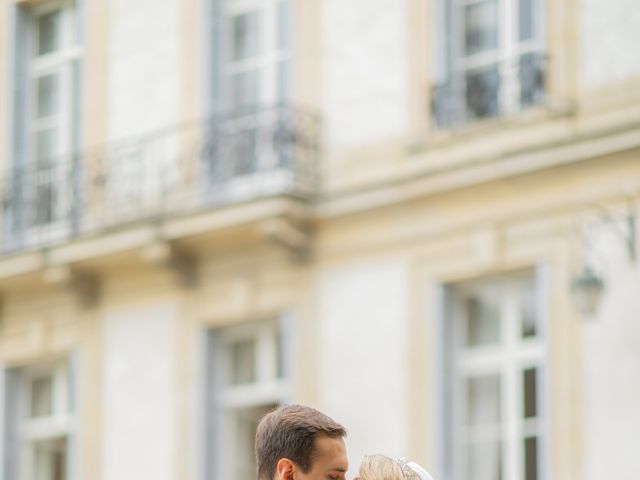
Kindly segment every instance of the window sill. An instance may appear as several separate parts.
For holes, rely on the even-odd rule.
[[[494,135],[535,126],[546,121],[574,116],[576,112],[574,105],[567,101],[555,100],[513,113],[469,122],[452,128],[442,128],[434,127],[424,136],[409,146],[409,153],[417,154],[439,149],[455,143],[459,144]]]

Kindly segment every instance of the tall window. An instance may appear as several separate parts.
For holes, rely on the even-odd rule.
[[[447,416],[448,436],[448,466],[455,480],[544,480],[545,415],[545,344],[539,297],[533,275],[522,274],[458,285],[450,289],[450,317],[447,323],[447,354],[448,378],[446,406],[450,409]]]
[[[284,343],[284,332],[278,321],[268,321],[214,330],[210,338],[209,366],[210,392],[207,411],[212,412],[210,421],[213,433],[209,452],[214,452],[213,460],[208,467],[208,479],[225,478],[231,480],[256,480],[256,466],[254,456],[254,440],[257,425],[261,417],[285,401],[288,395],[287,373]]]
[[[4,446],[4,477],[8,480],[68,480],[72,478],[72,457],[73,407],[71,395],[72,387],[69,365],[65,361],[56,364],[16,369],[7,374],[6,389]]]
[[[479,119],[512,113],[542,101],[545,87],[545,59],[543,44],[542,0],[439,0],[437,7],[436,46],[434,84],[432,92],[432,112],[436,126],[445,127]]]
[[[64,216],[69,206],[68,194],[72,186],[68,181],[72,155],[78,144],[78,120],[77,115],[80,61],[80,34],[75,2],[71,0],[58,0],[31,7],[16,7],[14,63],[15,76],[14,119],[12,169],[14,173],[11,187],[14,201],[10,206],[15,228],[27,230],[31,234],[38,234],[38,226],[51,225]]]
[[[214,184],[209,190],[213,200],[233,198],[249,198],[261,189],[277,189],[283,182],[281,175],[271,175],[274,169],[285,167],[290,155],[286,143],[291,135],[286,135],[293,116],[286,105],[290,95],[291,59],[291,0],[211,0],[213,9],[212,69],[211,73],[212,95],[212,109],[215,119],[205,141],[202,157],[207,173],[208,186]]]
[[[215,109],[229,112],[273,105],[288,98],[290,83],[290,66],[291,60],[290,29],[291,7],[289,0],[214,0],[214,14],[217,26],[214,41],[217,61],[214,65]]]

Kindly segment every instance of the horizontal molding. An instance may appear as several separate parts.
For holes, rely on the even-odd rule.
[[[627,129],[595,135],[587,135],[548,146],[515,153],[509,155],[477,159],[452,168],[443,168],[416,176],[393,180],[370,187],[327,197],[316,205],[316,217],[325,220],[391,206],[401,203],[498,180],[576,163],[640,148],[640,123]]]

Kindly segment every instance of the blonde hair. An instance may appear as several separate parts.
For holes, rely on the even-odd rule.
[[[359,470],[359,477],[363,480],[420,480],[419,476],[415,471],[410,470],[405,473],[399,463],[395,459],[382,455],[377,454],[365,456],[360,465]]]

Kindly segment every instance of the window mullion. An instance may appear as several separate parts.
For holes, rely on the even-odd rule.
[[[510,285],[506,290],[503,302],[504,320],[506,335],[507,360],[503,366],[503,374],[505,378],[504,401],[504,415],[505,425],[504,438],[505,456],[504,454],[506,480],[516,480],[520,479],[521,452],[519,439],[520,435],[520,415],[519,408],[522,403],[522,390],[519,372],[521,367],[516,360],[518,347],[519,326],[517,295],[517,289],[515,285]]]
[[[67,400],[66,396],[67,386],[67,381],[66,368],[62,365],[55,369],[53,376],[54,386],[54,403],[53,407],[54,413],[53,418],[59,421],[64,421],[67,417]]]
[[[517,46],[515,42],[516,36],[516,10],[514,7],[514,0],[500,0],[500,25],[499,46],[501,53],[500,75],[502,80],[502,86],[500,94],[501,100],[501,110],[505,113],[513,113],[517,108],[517,97],[518,93],[517,76]]]
[[[272,382],[275,378],[275,350],[274,342],[272,337],[273,329],[271,323],[264,325],[259,329],[259,334],[257,337],[257,355],[256,355],[258,378],[258,382]]]

